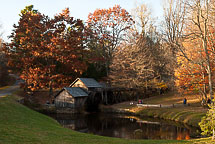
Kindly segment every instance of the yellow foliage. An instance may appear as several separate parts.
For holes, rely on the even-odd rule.
[[[161,83],[157,83],[157,87],[160,88],[164,88],[164,89],[168,88],[167,84],[163,82],[159,82]]]

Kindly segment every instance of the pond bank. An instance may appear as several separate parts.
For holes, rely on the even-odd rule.
[[[101,112],[108,113],[115,113],[132,115],[141,116],[145,116],[150,117],[159,118],[167,120],[170,120],[186,124],[191,126],[198,127],[199,127],[198,123],[202,120],[201,119],[206,113],[205,111],[201,111],[199,107],[195,107],[189,106],[183,107],[163,108],[153,108],[147,107],[149,108],[144,108],[138,107],[134,104],[133,106],[129,105],[122,108],[121,107],[117,107],[114,105],[107,105],[109,106],[101,105],[100,108],[99,108]],[[44,107],[37,109],[33,109],[43,113],[66,113],[70,114],[71,112],[71,111],[70,110],[66,110],[64,109],[60,111],[55,109],[56,108],[50,107],[44,106]],[[82,113],[87,113],[83,111],[82,111],[81,112]],[[71,113],[77,113],[76,111]],[[77,112],[80,113],[80,111],[79,112]]]
[[[108,105],[100,105],[99,109],[101,112],[108,113],[115,113],[131,115],[142,116],[152,117],[159,118],[167,120],[170,120],[186,124],[191,126],[198,127],[199,127],[198,123],[200,122],[202,117],[206,114],[206,110],[202,111],[202,108],[198,107],[191,106],[181,107],[162,108],[146,107],[138,107],[135,102],[132,106],[128,103],[127,103],[122,106],[117,106],[122,104]],[[47,106],[43,106],[35,107],[31,108],[42,113],[65,113],[69,114],[78,113],[87,113],[83,110],[76,112],[70,110],[64,109],[60,110],[56,110],[54,106]],[[30,107],[33,105],[29,106]]]
[[[199,127],[198,123],[200,122],[202,117],[207,113],[199,111],[198,112],[198,107],[193,107],[187,106],[189,107],[171,108],[138,108],[138,107],[134,105],[132,106],[128,105],[127,108],[125,105],[123,108],[115,106],[108,106],[102,105],[101,104],[100,109],[102,112],[113,113],[121,113],[133,115],[144,116],[159,118],[167,120],[172,120],[178,122],[184,123],[191,126],[198,127]]]

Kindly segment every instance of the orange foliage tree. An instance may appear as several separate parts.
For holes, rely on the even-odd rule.
[[[178,67],[175,71],[176,81],[176,85],[179,89],[180,92],[191,92],[200,93],[201,96],[200,99],[205,99],[206,101],[208,97],[207,94],[209,91],[209,85],[207,67],[206,60],[206,55],[202,45],[203,45],[202,41],[197,38],[193,39],[188,39],[183,43],[184,51],[185,53],[186,51],[186,57],[183,56],[185,55],[180,55],[180,52],[177,58]],[[215,77],[215,63],[213,62],[215,58],[214,54],[214,40],[210,38],[209,40],[208,43],[208,50],[211,61],[210,65],[211,67],[213,78],[212,78],[214,81]]]
[[[10,37],[13,40],[7,46],[7,52],[10,58],[9,61],[9,65],[16,68],[20,72],[20,76],[25,82],[24,87],[32,91],[43,88],[50,88],[50,89],[58,87],[65,85],[69,83],[78,76],[82,75],[82,72],[86,70],[86,66],[83,55],[85,50],[84,49],[83,44],[84,26],[81,20],[75,19],[69,15],[69,10],[68,8],[64,10],[60,13],[54,16],[54,18],[50,18],[33,9],[32,5],[27,7],[21,11],[20,17],[18,25],[14,25],[14,30]]]
[[[112,8],[106,9],[98,9],[94,11],[95,12],[89,14],[87,23],[88,27],[92,31],[93,35],[91,41],[92,42],[93,40],[93,46],[95,50],[95,47],[97,51],[99,51],[106,62],[106,67],[107,73],[109,70],[109,66],[113,57],[113,53],[118,45],[123,41],[125,40],[125,33],[134,23],[134,22],[131,16],[126,10],[122,8],[118,5],[117,5]]]
[[[186,6],[187,6],[186,26],[183,30],[183,37],[181,37],[179,43],[174,43],[178,48],[180,56],[184,58],[178,57],[179,66],[176,71],[176,77],[178,78],[176,82],[177,85],[184,89],[193,90],[200,92],[204,97],[201,98],[207,99],[207,93],[209,93],[211,99],[213,99],[213,89],[215,70],[215,62],[214,64],[215,57],[215,53],[214,28],[215,30],[214,23],[214,7],[213,9],[214,2],[207,0],[201,1],[203,0],[197,0],[193,1],[187,1]]]

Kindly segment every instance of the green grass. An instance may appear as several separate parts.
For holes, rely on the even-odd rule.
[[[184,98],[186,98],[188,103],[194,105],[197,103],[199,104],[198,106],[200,106],[200,102],[199,96],[195,94],[184,94],[182,97],[180,93],[174,92],[170,92],[160,95],[155,96],[145,99],[143,99],[144,104],[145,103],[154,104],[180,104],[180,103],[182,104]]]
[[[201,119],[205,114],[204,112],[200,112],[190,111],[189,109],[177,108],[147,108],[143,109],[138,112],[137,113],[142,116],[147,116],[156,117],[164,119],[172,120],[180,122],[185,123],[192,126],[199,127],[198,123],[202,120]]]
[[[185,98],[186,97],[190,106],[181,107],[169,108],[149,108],[141,109],[138,113],[138,114],[146,116],[158,117],[164,119],[172,120],[188,124],[189,125],[199,127],[198,123],[200,122],[202,117],[206,114],[207,110],[207,108],[203,108],[200,104],[199,100],[197,95],[191,94],[187,94],[183,96],[180,96],[180,94],[172,92],[166,93],[168,94],[152,97],[144,100],[145,103],[154,104],[171,104],[182,103],[184,97]]]
[[[109,106],[100,106],[103,111],[107,110],[111,111],[124,110],[130,112],[135,113],[139,115],[144,116],[156,117],[164,119],[176,121],[180,122],[185,123],[192,126],[199,127],[198,123],[202,120],[201,119],[206,113],[208,109],[207,108],[203,108],[198,101],[199,101],[197,96],[195,95],[187,95],[183,96],[187,98],[190,106],[185,106],[170,108],[151,108],[137,107],[136,104],[132,105],[129,105],[129,102],[125,102]],[[179,95],[179,94],[171,92],[168,93],[164,95],[160,95],[148,98],[143,100],[144,103],[153,104],[173,104],[182,103],[183,99],[183,97]]]

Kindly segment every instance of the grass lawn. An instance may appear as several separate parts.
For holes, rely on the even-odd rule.
[[[193,109],[189,108],[144,108],[146,109],[139,110],[137,113],[142,116],[147,116],[156,117],[169,120],[173,120],[179,122],[185,123],[192,126],[199,127],[198,123],[200,122],[202,117],[206,115],[205,114],[204,112],[195,112]]]
[[[181,122],[186,123],[189,125],[196,126],[196,127],[200,126],[198,124],[201,120],[201,118],[205,115],[208,110],[208,109],[201,106],[200,101],[197,95],[193,94],[185,94],[184,96],[180,96],[180,95],[176,93],[171,92],[164,95],[161,95],[156,97],[152,97],[144,100],[145,103],[158,104],[182,104],[184,98],[186,98],[190,106],[181,107],[171,108],[166,108],[152,109],[154,108],[148,109],[143,109],[138,112],[142,115],[149,115],[162,118],[164,119],[168,119],[177,121]]]
[[[200,104],[200,100],[198,95],[196,94],[185,94],[182,96],[178,93],[174,92],[171,92],[157,96],[151,97],[147,99],[144,99],[143,101],[144,103],[157,104],[182,104],[184,98],[188,99],[187,100],[187,104],[188,103],[194,106],[201,106]]]
[[[0,143],[4,144],[11,143],[51,143],[67,144],[65,143],[76,144],[175,144],[182,144],[186,143],[190,144],[194,143],[195,144],[204,144],[208,143],[212,144],[213,142],[209,138],[205,139],[191,140],[187,141],[165,140],[130,140],[115,138],[106,137],[98,136],[76,132],[69,129],[64,128],[53,119],[45,115],[43,115],[28,108],[16,102],[17,97],[13,96],[9,96],[5,97],[0,97]]]

